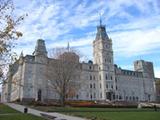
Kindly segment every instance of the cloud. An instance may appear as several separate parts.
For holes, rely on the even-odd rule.
[[[149,53],[154,51],[156,49],[160,47],[160,29],[152,29],[148,30],[141,30],[129,31],[116,33],[114,34],[113,32],[112,36],[113,40],[113,44],[115,52],[120,53],[119,55],[123,56],[124,57],[131,57],[139,55],[149,54]],[[122,44],[119,44],[120,43]]]
[[[155,77],[159,78],[158,77],[160,78],[160,68],[159,67],[155,67],[154,69],[155,73]]]
[[[134,57],[141,55],[148,55],[156,52],[160,46],[160,23],[159,25],[160,17],[160,7],[159,0],[102,0],[96,0],[92,1],[88,0],[68,0],[70,1],[62,0],[30,0],[24,1],[18,0],[14,0],[15,6],[15,16],[24,15],[22,14],[28,13],[28,15],[20,26],[18,26],[18,29],[23,32],[23,36],[18,42],[16,49],[16,51],[21,51],[23,48],[25,54],[29,54],[33,52],[35,45],[37,39],[41,38],[46,40],[46,44],[49,49],[53,47],[60,46],[66,46],[69,41],[71,46],[79,48],[90,60],[92,57],[92,42],[95,37],[96,27],[99,21],[99,14],[101,11],[102,15],[103,24],[107,24],[106,28],[111,39],[112,37],[115,56],[117,61],[123,58],[129,61]],[[119,64],[125,65],[121,61]]]

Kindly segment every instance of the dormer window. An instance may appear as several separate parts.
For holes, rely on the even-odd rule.
[[[92,68],[90,65],[89,67],[90,71]]]

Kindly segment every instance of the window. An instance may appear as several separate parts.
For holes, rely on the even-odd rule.
[[[113,100],[115,100],[115,94],[113,94]]]
[[[135,101],[135,97],[133,95],[133,101]]]
[[[116,84],[116,91],[118,89]]]
[[[112,81],[112,77],[111,75],[111,79]]]
[[[102,98],[102,93],[100,93],[100,98]]]
[[[113,85],[111,85],[112,90],[113,89]]]
[[[126,100],[128,100],[128,96],[126,96]]]
[[[99,80],[101,80],[101,75],[99,75]]]
[[[119,98],[121,101],[122,98],[120,94]]]
[[[132,97],[130,95],[129,99],[132,100]]]
[[[108,84],[106,84],[106,88],[108,88]]]
[[[90,80],[92,80],[92,76],[90,74]]]
[[[101,87],[101,82],[100,84],[100,89]]]
[[[92,88],[92,84],[90,84],[90,88]]]
[[[108,75],[106,73],[106,81],[108,79]]]
[[[94,81],[95,80],[95,76],[93,76]]]
[[[93,85],[93,88],[96,88],[95,82]]]
[[[91,100],[92,98],[92,93],[90,96]]]
[[[90,65],[89,67],[90,71],[92,68]]]
[[[76,95],[76,99],[80,98],[79,97],[79,95]]]
[[[138,97],[136,97],[136,101],[138,101]]]

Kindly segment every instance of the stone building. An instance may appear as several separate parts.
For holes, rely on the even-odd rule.
[[[91,60],[87,63],[79,63],[81,67],[81,71],[80,76],[77,81],[81,81],[81,86],[78,90],[76,94],[72,99],[75,100],[81,100],[116,101],[155,101],[155,80],[153,66],[152,62],[148,62],[143,60],[138,60],[134,62],[134,71],[122,69],[115,64],[114,63],[112,44],[112,40],[108,36],[104,25],[100,24],[97,28],[97,33],[94,41],[93,42],[93,63]],[[44,40],[39,39],[35,48],[33,55],[27,55],[25,57],[22,53],[20,57],[13,65],[10,65],[10,69],[8,75],[7,83],[2,86],[2,101],[29,100],[39,100],[43,101],[47,99],[52,100],[59,99],[59,95],[52,89],[48,88],[48,81],[45,72],[48,65],[49,61],[54,61],[54,59],[48,58],[45,44]]]
[[[156,101],[160,103],[160,78],[156,78],[155,84],[156,83],[155,85],[156,87]]]

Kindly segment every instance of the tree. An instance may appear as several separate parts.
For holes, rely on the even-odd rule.
[[[3,75],[3,70],[2,70],[4,66],[10,62],[11,58],[13,58],[14,55],[13,54],[11,51],[14,46],[13,41],[18,39],[18,38],[22,36],[22,33],[16,30],[16,26],[20,24],[20,23],[24,18],[24,16],[19,16],[21,17],[15,18],[15,16],[13,14],[14,8],[13,1],[11,0],[0,0],[0,79]]]
[[[49,61],[48,67],[47,70],[47,76],[51,86],[58,94],[60,98],[60,102],[61,106],[65,106],[66,97],[67,98],[69,98],[75,96],[78,89],[80,85],[79,82],[80,72],[79,65],[79,56],[72,50],[67,50],[62,48],[58,48],[53,51],[52,51],[51,55],[52,55],[54,59]]]

